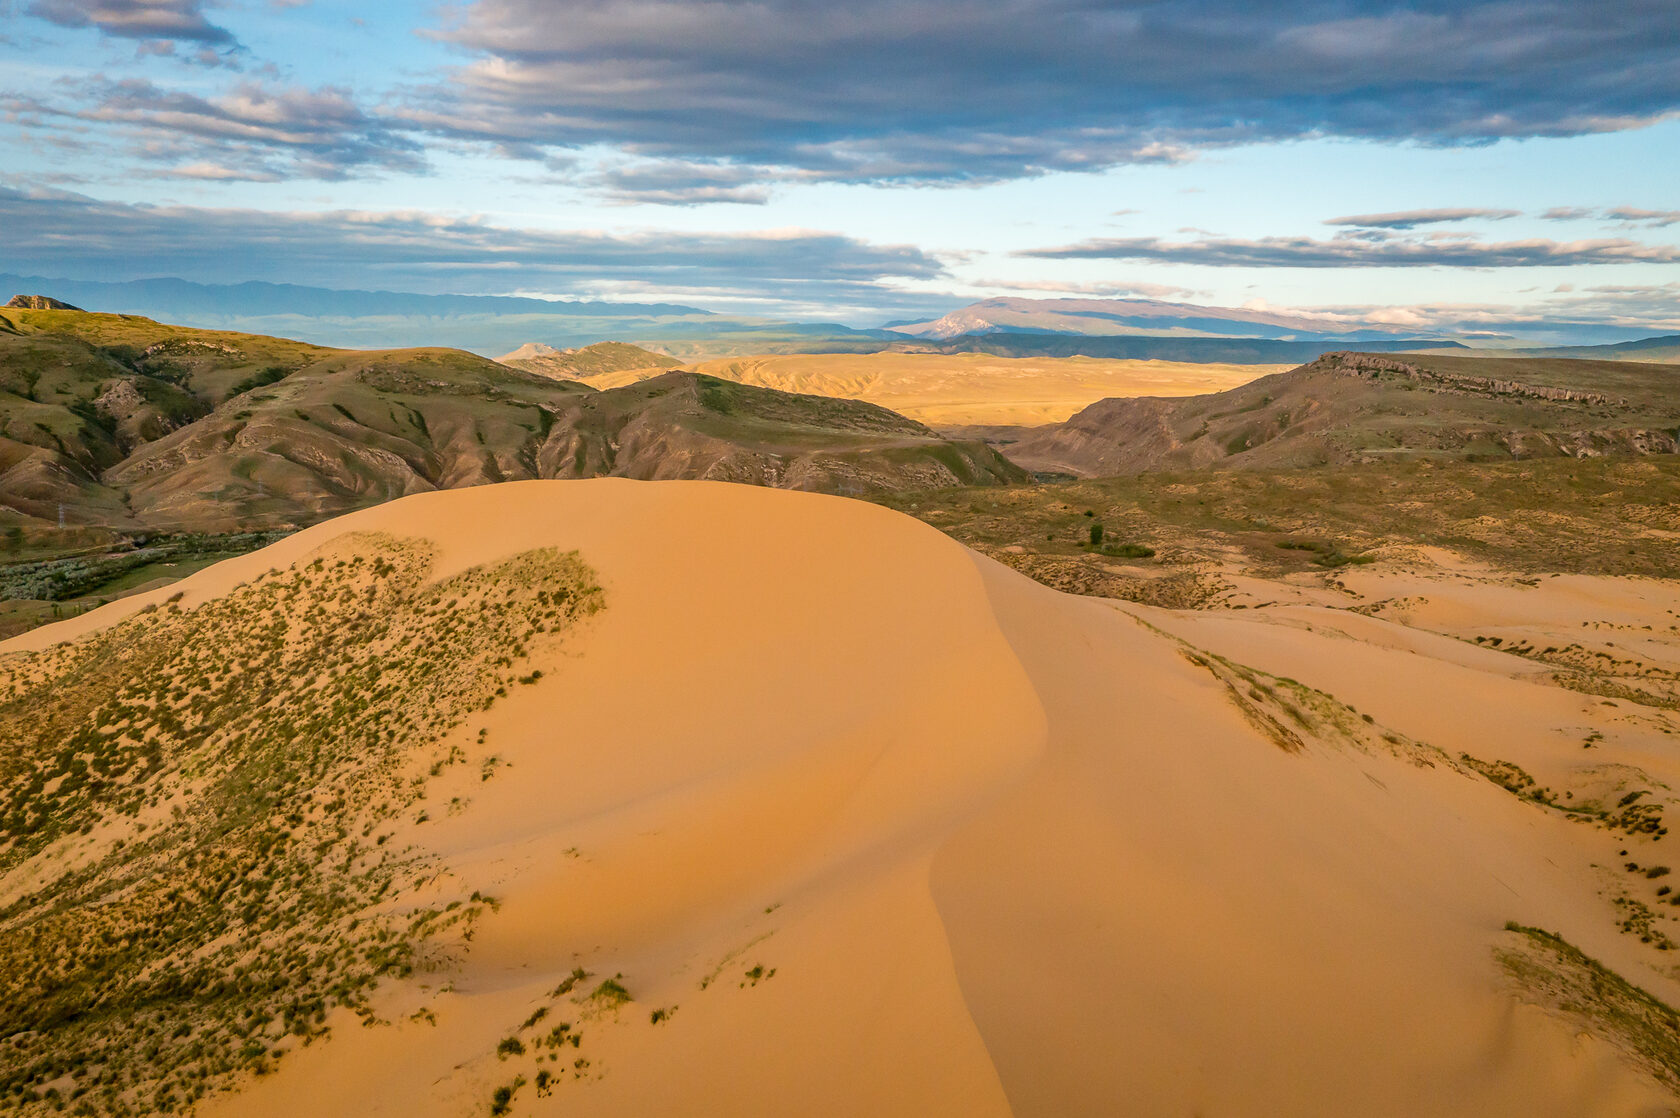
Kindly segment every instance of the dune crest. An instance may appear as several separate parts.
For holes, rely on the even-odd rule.
[[[599,585],[599,607],[561,642],[520,647],[522,680],[451,732],[463,760],[421,778],[387,841],[430,869],[381,901],[386,918],[469,894],[483,910],[451,957],[379,984],[363,1017],[334,1008],[328,1034],[307,1044],[272,1035],[273,1069],[199,1105],[210,1115],[556,1113],[1080,1115],[1139,1114],[1665,1114],[1674,1106],[1672,1069],[1643,1047],[1632,1009],[1601,1018],[1562,1009],[1557,992],[1584,964],[1506,923],[1553,932],[1607,970],[1672,1005],[1680,992],[1658,947],[1620,929],[1617,896],[1657,904],[1610,870],[1621,850],[1654,865],[1661,835],[1574,819],[1488,775],[1503,761],[1563,789],[1579,764],[1579,733],[1599,726],[1593,764],[1638,766],[1652,802],[1676,781],[1655,719],[1509,671],[1496,657],[1374,617],[1362,642],[1311,614],[1197,615],[1064,595],[1037,585],[901,514],[838,498],[720,483],[528,482],[420,494],[325,523],[171,586],[186,614],[327,548],[386,538],[424,541],[432,585],[530,553],[575,555]],[[0,644],[0,660],[93,633],[166,600],[159,591]]]

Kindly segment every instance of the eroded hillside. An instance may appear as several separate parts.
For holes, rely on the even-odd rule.
[[[1310,364],[1221,393],[1181,399],[1137,398],[1103,400],[1058,425],[1026,431],[1000,444],[1013,459],[1033,470],[1096,477],[1152,470],[1216,468],[1295,468],[1413,457],[1469,461],[1561,456],[1673,454],[1680,445],[1680,366],[1609,361],[1502,359],[1452,356],[1333,353]]]
[[[553,373],[525,371],[449,348],[344,352],[272,338],[171,327],[133,316],[23,309],[0,312],[0,518],[28,529],[59,523],[117,531],[227,532],[293,526],[408,493],[512,479],[559,476],[712,477],[849,493],[1018,480],[1026,476],[980,443],[946,439],[887,411],[771,392],[737,392],[709,378],[638,387],[582,405],[577,397],[593,390]],[[646,351],[608,345],[571,355],[591,369]]]

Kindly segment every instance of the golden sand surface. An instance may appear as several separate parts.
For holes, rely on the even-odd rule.
[[[1671,1113],[1676,1097],[1657,1004],[1609,996],[1609,973],[1671,1005],[1680,1003],[1661,878],[1663,835],[1629,831],[1617,805],[1630,792],[1667,807],[1680,786],[1673,711],[1559,688],[1536,664],[1466,639],[1469,629],[1503,624],[1541,641],[1597,623],[1632,626],[1653,643],[1680,613],[1680,588],[1650,580],[1574,577],[1519,583],[1439,557],[1347,573],[1367,612],[1321,592],[1251,584],[1245,609],[1178,611],[1054,592],[900,514],[849,499],[724,484],[609,480],[520,482],[411,496],[308,529],[266,549],[0,645],[3,654],[77,638],[181,591],[186,612],[350,533],[429,541],[434,580],[538,548],[575,552],[600,581],[602,607],[552,651],[535,651],[543,673],[458,729],[466,761],[428,780],[390,842],[422,853],[454,891],[495,899],[449,964],[380,985],[370,1020],[336,1009],[328,1033],[198,1108],[211,1116],[547,1114],[616,1115],[1649,1115]],[[424,890],[396,889],[383,903],[399,912]],[[1651,919],[1628,931],[1633,904]]]

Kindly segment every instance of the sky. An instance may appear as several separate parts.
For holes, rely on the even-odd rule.
[[[0,271],[100,281],[170,275],[210,283],[263,280],[345,288],[680,302],[715,310],[865,326],[934,316],[981,297],[1152,298],[1219,306],[1267,306],[1456,336],[1635,337],[1680,331],[1680,6],[1669,0],[1374,3],[1357,0],[1135,2],[911,0],[467,0],[444,4],[291,0],[0,0]]]

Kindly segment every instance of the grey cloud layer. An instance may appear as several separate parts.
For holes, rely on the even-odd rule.
[[[1175,242],[1153,237],[1096,239],[1066,246],[1024,251],[1019,256],[1049,259],[1101,259],[1153,261],[1221,267],[1287,267],[1312,268],[1441,266],[1487,268],[1680,262],[1680,247],[1649,245],[1621,238],[1560,242],[1541,238],[1495,243],[1445,236],[1401,238],[1373,231],[1359,234],[1344,234],[1328,240],[1307,237],[1217,238]]]
[[[71,193],[0,188],[0,228],[7,229],[7,268],[112,280],[179,274],[210,283],[256,279],[356,287],[374,285],[419,292],[547,290],[556,293],[663,291],[775,302],[820,301],[832,305],[878,305],[890,294],[883,280],[937,278],[944,270],[940,262],[913,247],[871,245],[845,236],[814,232],[763,234],[690,234],[663,232],[621,236],[503,227],[418,213],[276,213],[244,210],[138,206],[99,201]]]
[[[794,0],[475,0],[442,8],[445,24],[427,32],[466,55],[463,65],[385,96],[377,111],[337,90],[266,91],[247,83],[221,96],[121,86],[97,105],[81,98],[53,106],[122,129],[171,129],[240,151],[183,156],[165,144],[162,163],[198,177],[329,177],[417,166],[424,145],[465,140],[562,166],[571,150],[602,144],[623,156],[570,177],[615,199],[664,203],[762,202],[775,184],[809,180],[936,182],[988,181],[1131,162],[1180,162],[1204,146],[1327,135],[1450,144],[1631,128],[1680,111],[1680,68],[1673,63],[1680,13],[1672,0],[1624,0],[1605,6],[1569,0],[1420,0],[1401,9],[1379,0],[1125,0],[855,0],[845,4]],[[205,18],[205,0],[28,0],[23,11],[65,26],[88,26],[162,47],[236,48],[232,34]],[[318,114],[306,140],[300,112]]]
[[[420,143],[390,130],[381,120],[360,108],[348,91],[336,88],[270,88],[254,81],[241,81],[220,97],[208,98],[138,80],[84,83],[75,107],[65,108],[32,99],[0,99],[10,118],[35,126],[62,118],[113,126],[136,140],[139,157],[167,176],[198,179],[275,181],[287,178],[342,179],[359,170],[378,169],[416,172],[426,167]]]
[[[848,179],[986,179],[1131,161],[1178,159],[1196,145],[1325,134],[1446,144],[1624,128],[1680,108],[1680,71],[1672,63],[1680,15],[1669,0],[1587,5],[1568,0],[1424,1],[1402,9],[1372,0],[1309,0],[1291,4],[1208,0],[1117,4],[1080,0],[859,0],[855,2],[624,0],[477,0],[460,8],[439,36],[476,56],[446,83],[414,92],[402,114],[415,127],[460,137],[538,148],[608,142],[651,157],[725,159]]]

